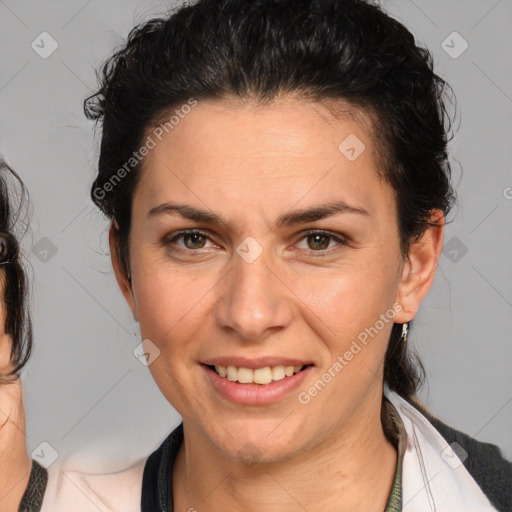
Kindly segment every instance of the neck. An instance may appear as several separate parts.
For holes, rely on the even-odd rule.
[[[396,466],[397,452],[385,436],[380,419],[381,397],[355,421],[332,428],[327,436],[311,448],[280,462],[248,464],[222,456],[217,448],[184,421],[184,441],[177,456],[172,477],[175,510],[197,510],[204,512],[223,510],[232,510],[281,512],[296,511],[301,508],[312,512],[317,510],[343,512],[364,510],[370,512],[384,510],[392,484]]]
[[[31,469],[31,461],[27,453],[26,446],[25,419],[23,408],[21,385],[19,381],[0,385],[0,511],[5,512],[17,512],[22,498],[28,483]]]

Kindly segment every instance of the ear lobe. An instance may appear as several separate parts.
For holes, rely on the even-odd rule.
[[[136,305],[133,294],[131,283],[127,276],[124,268],[121,263],[118,240],[118,226],[116,221],[114,220],[111,225],[109,231],[109,243],[111,256],[111,260],[115,276],[119,287],[135,318],[137,318]]]
[[[418,241],[411,243],[407,262],[404,265],[397,298],[397,302],[401,303],[403,308],[396,316],[395,322],[404,323],[412,319],[417,313],[422,302],[433,284],[438,263],[443,244],[445,217],[441,210],[432,210],[429,220],[431,224]]]

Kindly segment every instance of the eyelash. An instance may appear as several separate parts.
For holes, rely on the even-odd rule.
[[[186,235],[199,235],[208,239],[210,239],[208,234],[199,230],[186,230],[177,232],[171,239],[167,237],[163,240],[163,244],[172,252],[183,253],[190,253],[199,252],[202,248],[194,249],[185,249],[177,247],[172,247],[170,244],[175,242],[178,239]],[[344,246],[348,245],[347,240],[339,235],[335,235],[330,232],[319,230],[310,230],[304,234],[300,240],[301,241],[313,235],[319,235],[327,237],[332,240],[336,241],[339,245]],[[316,251],[308,249],[306,252],[308,256],[317,257],[321,257],[331,253],[333,249],[332,247],[328,249],[316,250]],[[334,250],[338,250],[339,249],[334,248]]]

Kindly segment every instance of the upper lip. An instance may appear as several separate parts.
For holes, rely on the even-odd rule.
[[[272,367],[281,365],[286,366],[302,366],[312,364],[310,361],[301,360],[294,358],[276,356],[253,358],[249,358],[238,356],[224,356],[213,358],[203,361],[203,364],[214,366],[229,366],[242,367],[252,369],[267,367]]]

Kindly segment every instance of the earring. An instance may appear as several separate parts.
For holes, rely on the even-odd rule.
[[[402,325],[402,335],[401,337],[403,340],[404,345],[407,345],[408,332],[409,332],[408,326],[408,322],[407,322],[403,324]]]
[[[135,341],[136,345],[139,345],[141,342],[141,335],[140,326],[139,322],[135,320],[132,325],[132,334]]]

